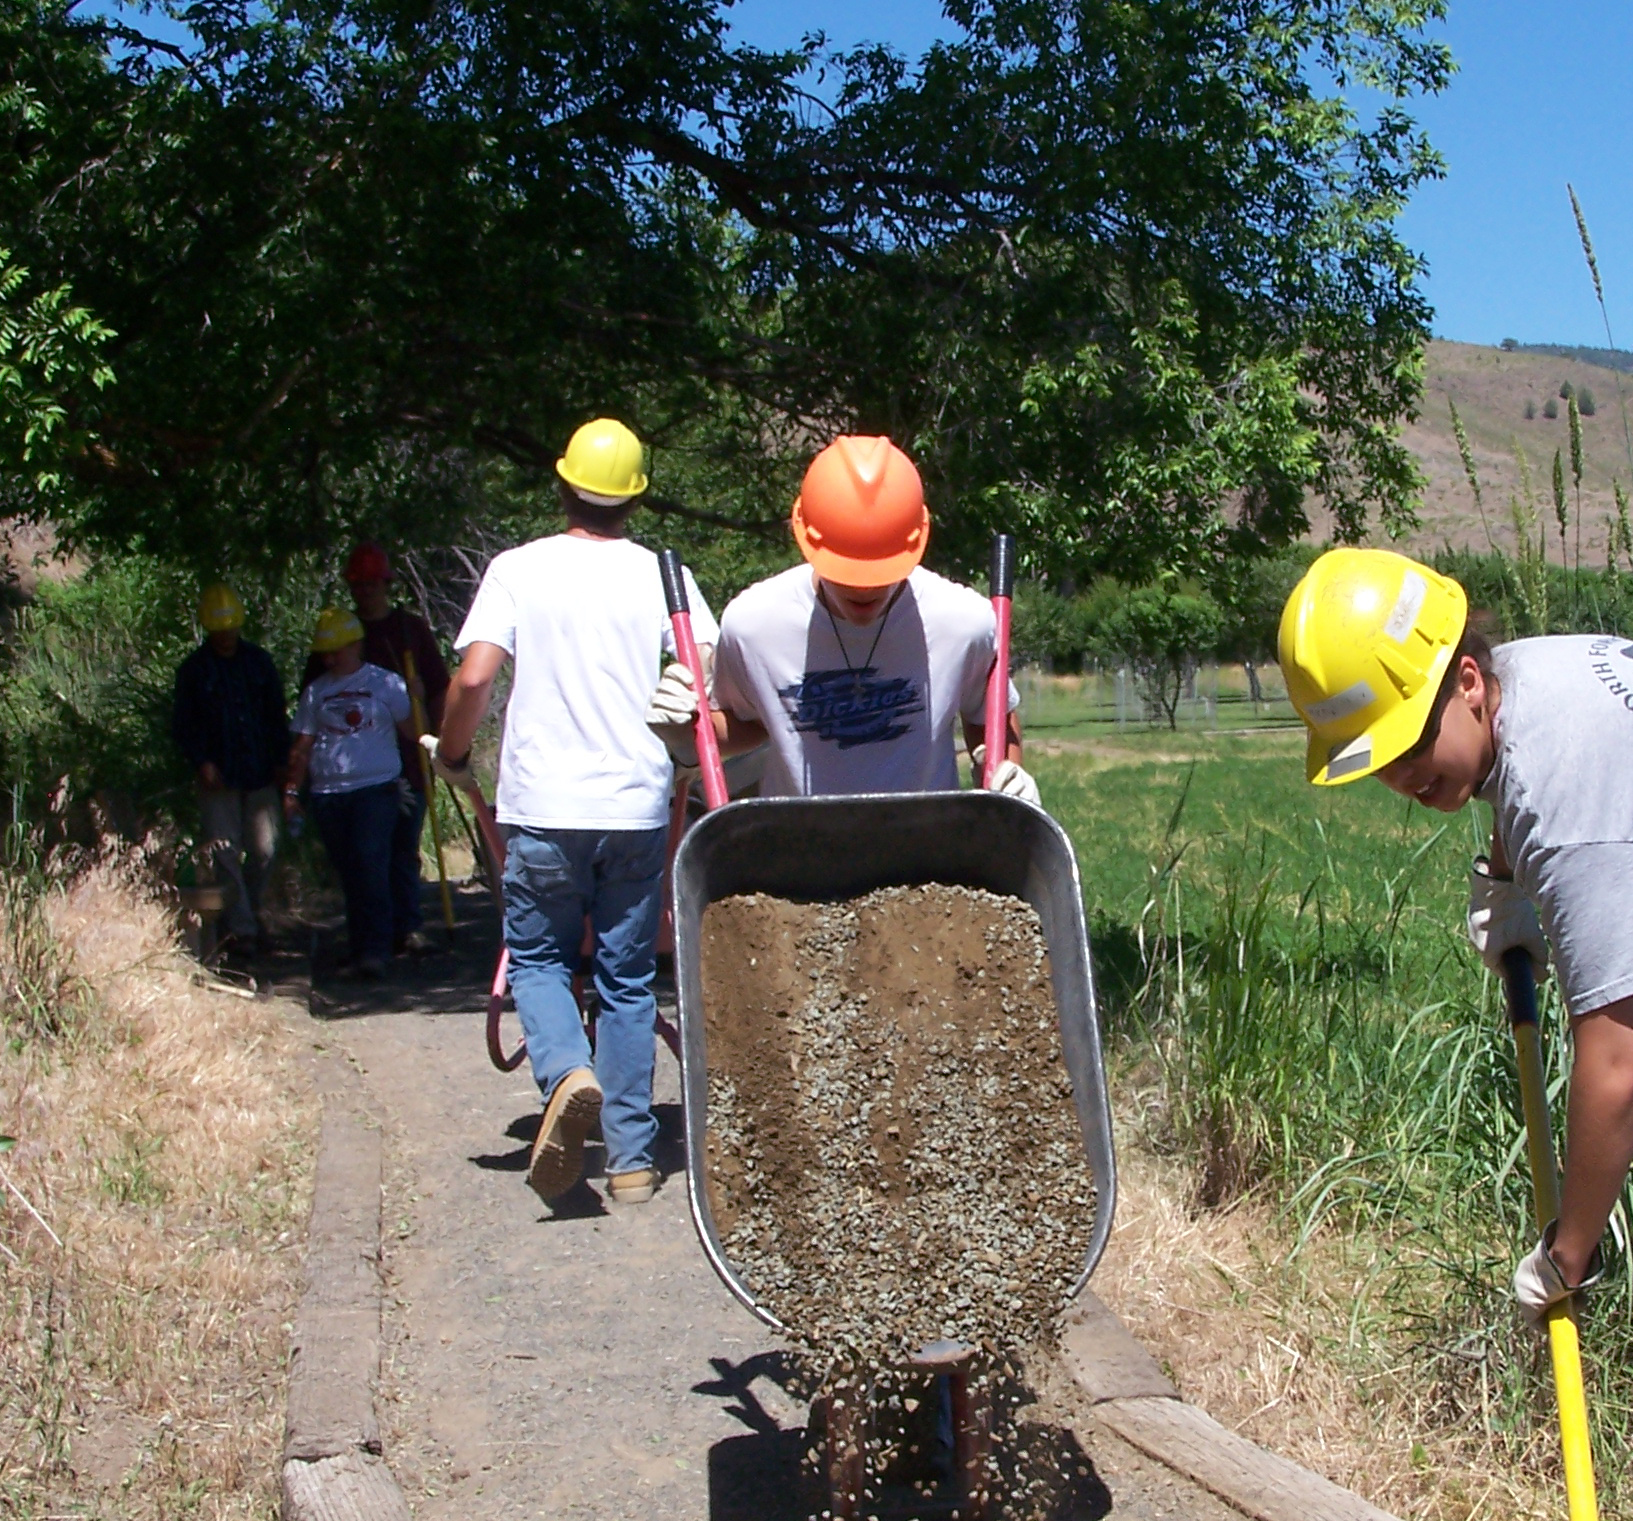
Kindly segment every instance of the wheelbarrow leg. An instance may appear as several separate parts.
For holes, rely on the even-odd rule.
[[[835,1387],[827,1399],[826,1442],[827,1473],[830,1496],[830,1514],[834,1521],[859,1521],[863,1515],[870,1402],[868,1392],[860,1385],[844,1384]]]
[[[954,1472],[959,1491],[958,1514],[962,1521],[987,1521],[990,1480],[989,1473],[992,1427],[989,1385],[974,1372],[969,1359],[963,1366],[948,1374],[954,1442]]]

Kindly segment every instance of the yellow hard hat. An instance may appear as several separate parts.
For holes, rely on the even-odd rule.
[[[1307,776],[1316,785],[1343,784],[1374,773],[1415,746],[1427,726],[1441,682],[1467,623],[1467,598],[1460,584],[1400,554],[1382,550],[1343,548],[1323,554],[1295,587],[1283,611],[1279,632],[1279,659],[1289,698],[1308,727]]]
[[[320,612],[311,646],[312,653],[335,652],[364,638],[364,628],[353,610],[329,606]]]
[[[644,473],[644,451],[639,439],[627,426],[613,419],[601,418],[581,426],[571,437],[564,455],[555,462],[558,475],[570,486],[598,505],[615,506],[646,491],[649,477]]]
[[[226,584],[218,582],[207,586],[201,596],[198,608],[198,620],[208,633],[240,629],[245,621],[245,609],[238,595]]]

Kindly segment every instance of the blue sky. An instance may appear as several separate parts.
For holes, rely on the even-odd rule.
[[[1401,221],[1403,237],[1430,262],[1426,289],[1437,310],[1434,330],[1441,336],[1490,345],[1510,336],[1522,341],[1603,345],[1604,333],[1569,208],[1566,181],[1576,185],[1593,233],[1618,346],[1633,346],[1633,7],[1627,0],[1570,0],[1549,5],[1516,0],[1454,0],[1444,32],[1460,68],[1444,95],[1418,105],[1417,114],[1447,162],[1447,178],[1423,188]],[[836,43],[885,40],[911,57],[947,27],[934,0],[892,0],[887,4],[834,0],[802,5],[786,0],[741,0],[729,13],[738,36],[765,47],[788,46],[818,26]]]

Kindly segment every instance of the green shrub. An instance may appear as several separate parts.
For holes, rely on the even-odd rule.
[[[1581,415],[1590,417],[1596,415],[1596,401],[1590,388],[1584,386],[1577,393],[1578,408]]]
[[[1558,402],[1555,398],[1551,397],[1545,401],[1542,411],[1544,418],[1551,420],[1557,419],[1559,412]]]

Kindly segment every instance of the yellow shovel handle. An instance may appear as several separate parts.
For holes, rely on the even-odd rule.
[[[412,651],[405,649],[402,658],[410,694],[412,718],[416,732],[416,746],[430,821],[437,864],[443,916],[447,930],[452,935],[455,925],[436,804],[435,781],[428,754],[417,743],[418,736],[428,732],[425,708],[415,689],[418,680],[416,666]]]
[[[1504,983],[1515,1044],[1538,1231],[1559,1216],[1560,1194],[1537,1019],[1534,982],[1528,954],[1520,949],[1505,955]],[[1573,1298],[1554,1306],[1546,1317],[1561,1432],[1569,1521],[1599,1521],[1575,1302]]]

